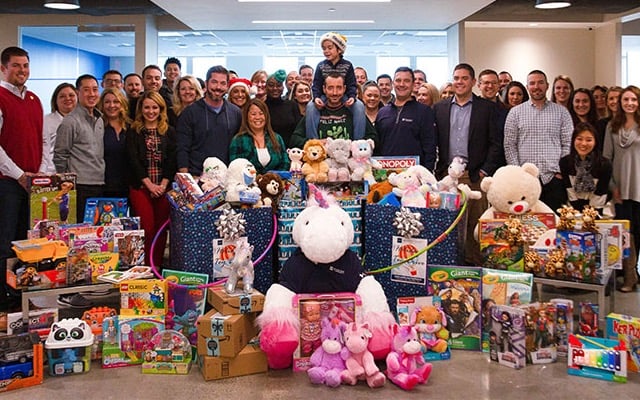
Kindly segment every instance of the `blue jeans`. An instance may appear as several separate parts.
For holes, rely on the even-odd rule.
[[[16,257],[12,249],[11,241],[26,239],[29,226],[29,198],[28,194],[25,190],[16,180],[10,179],[0,179],[0,285],[4,287],[6,283],[6,262],[8,258]]]
[[[352,139],[354,140],[363,139],[365,134],[366,118],[364,103],[357,99],[349,108],[353,117],[353,128],[354,130]],[[312,100],[306,105],[305,120],[306,137],[309,139],[318,139],[318,127],[320,119],[320,111]],[[326,104],[327,98],[324,95],[319,98]],[[343,103],[348,99],[345,94],[341,100]]]

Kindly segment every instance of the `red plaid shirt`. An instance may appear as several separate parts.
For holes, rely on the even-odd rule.
[[[146,157],[148,166],[147,170],[149,178],[154,184],[160,184],[162,180],[162,162],[161,139],[158,134],[156,129],[145,129]]]

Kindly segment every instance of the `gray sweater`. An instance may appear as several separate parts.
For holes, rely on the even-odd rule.
[[[104,149],[103,137],[104,133],[104,124],[99,111],[95,107],[91,116],[86,108],[78,104],[74,110],[64,117],[57,131],[53,160],[57,173],[68,172],[73,172],[77,174],[77,184],[86,185],[103,185],[105,172]]]

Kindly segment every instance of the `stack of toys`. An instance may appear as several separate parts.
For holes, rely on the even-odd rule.
[[[268,369],[266,357],[254,339],[258,332],[255,323],[256,312],[262,311],[265,296],[254,289],[251,294],[246,294],[240,288],[230,295],[223,286],[213,286],[208,289],[207,298],[213,309],[197,320],[198,340],[197,344],[198,360],[200,370],[205,380],[215,380],[264,372]]]

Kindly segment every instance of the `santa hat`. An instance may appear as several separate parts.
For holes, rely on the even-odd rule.
[[[325,40],[328,40],[335,44],[340,53],[344,53],[346,49],[347,38],[343,35],[336,32],[327,32],[321,36],[320,41],[321,46]]]
[[[241,86],[245,88],[247,92],[251,93],[252,84],[251,81],[245,78],[232,78],[229,83],[228,93],[229,92],[231,92],[233,88],[237,86]]]

